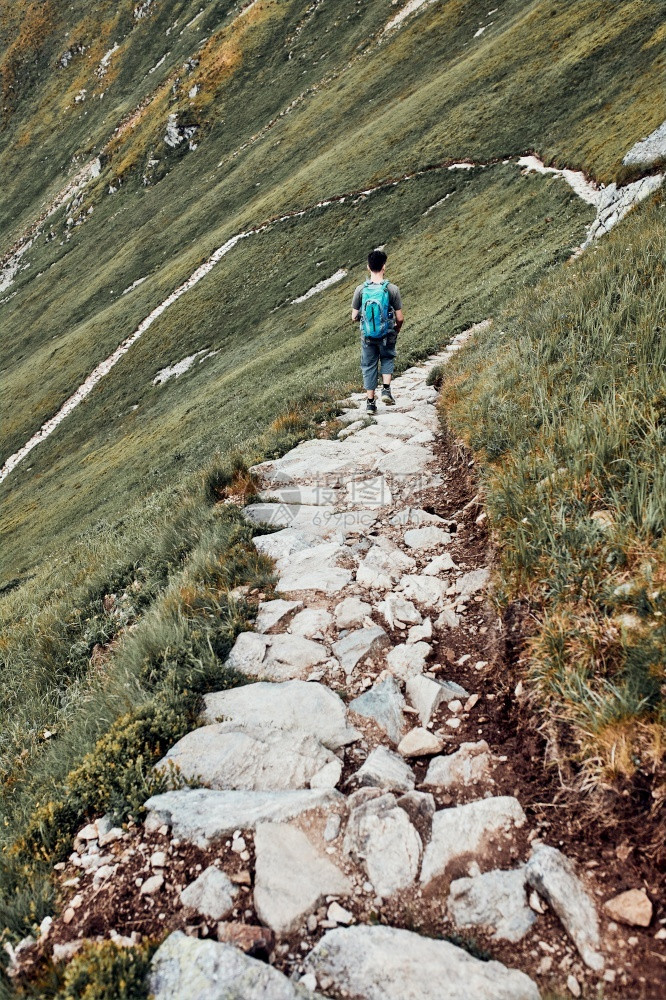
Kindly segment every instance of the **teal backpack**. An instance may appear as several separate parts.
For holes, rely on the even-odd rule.
[[[390,333],[393,327],[389,299],[388,286],[389,282],[374,283],[367,279],[364,284],[362,294],[360,315],[361,329],[364,336],[371,339],[382,339]]]

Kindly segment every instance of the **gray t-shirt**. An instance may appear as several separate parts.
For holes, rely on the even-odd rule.
[[[388,284],[389,305],[394,311],[402,309],[402,300],[398,286],[390,282]],[[352,304],[352,309],[360,310],[362,301],[362,294],[364,285],[360,284],[356,288],[353,295]]]

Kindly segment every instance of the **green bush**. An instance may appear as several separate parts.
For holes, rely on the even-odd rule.
[[[151,958],[155,948],[155,944],[146,944],[130,948],[124,948],[108,941],[86,945],[69,963],[65,969],[63,985],[53,1000],[148,1000],[147,977]]]

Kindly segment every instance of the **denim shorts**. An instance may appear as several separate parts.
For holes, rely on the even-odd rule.
[[[365,390],[373,390],[377,388],[378,380],[378,367],[383,375],[393,373],[396,350],[397,333],[390,333],[385,338],[379,339],[368,338],[361,335],[361,368],[363,376],[363,385]]]

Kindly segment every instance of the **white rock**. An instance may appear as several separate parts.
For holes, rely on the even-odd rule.
[[[529,907],[526,896],[526,881],[524,868],[506,871],[495,870],[469,878],[457,879],[451,883],[447,906],[449,916],[458,928],[482,927],[491,932],[495,940],[519,941],[530,929],[536,920],[536,915]]]
[[[389,453],[378,458],[375,463],[375,468],[381,473],[397,476],[410,476],[424,471],[434,458],[432,449],[419,445],[405,445]]]
[[[289,527],[283,530],[265,535],[255,536],[252,541],[258,551],[272,559],[286,558],[294,553],[302,551],[313,546],[315,542],[313,537]]]
[[[340,497],[340,490],[336,488],[319,484],[311,485],[294,485],[261,493],[261,499],[276,502],[290,507],[303,505],[318,506],[333,506]]]
[[[412,706],[417,710],[422,727],[426,727],[439,706],[445,699],[448,692],[446,685],[434,679],[425,677],[421,674],[417,674],[408,678],[406,682],[406,694]]]
[[[482,568],[466,573],[456,581],[455,585],[457,593],[464,595],[471,595],[486,587],[490,578],[490,570],[486,568]]]
[[[348,925],[352,923],[354,918],[352,913],[341,906],[336,902],[332,902],[327,911],[327,919],[332,922],[341,925]]]
[[[348,503],[356,507],[376,509],[383,506],[392,505],[393,499],[387,480],[381,475],[370,479],[361,480],[353,479],[346,486]]]
[[[521,971],[509,969],[497,961],[484,962],[446,941],[429,938],[423,935],[392,927],[357,925],[328,931],[306,959],[306,969],[313,972],[319,981],[331,982],[336,995],[345,995],[364,1000],[539,1000],[539,992],[535,983]]]
[[[331,505],[271,503],[256,503],[246,506],[243,510],[244,515],[251,523],[283,528],[290,528],[318,535],[323,535],[327,533],[327,528],[334,523],[335,508]]]
[[[288,601],[280,599],[260,603],[255,626],[256,631],[260,633],[264,633],[268,632],[286,618],[291,612],[303,606],[301,601]]]
[[[451,628],[457,628],[460,623],[460,617],[455,612],[454,607],[447,606],[442,610],[435,623],[439,629],[446,627]]]
[[[641,167],[645,169],[649,168],[662,159],[666,158],[666,120],[646,137],[636,142],[623,158],[622,164]]]
[[[233,908],[235,898],[239,891],[237,886],[221,870],[214,866],[209,866],[191,883],[180,892],[180,900],[183,905],[197,911],[202,917],[217,921],[224,919]]]
[[[298,930],[307,915],[317,908],[327,895],[348,895],[352,889],[351,882],[329,859],[318,853],[302,831],[285,824],[266,823],[258,825],[255,832],[256,867],[254,893],[255,909],[260,920],[278,934],[286,934]]]
[[[426,756],[440,753],[444,745],[444,741],[427,730],[423,728],[418,727],[413,729],[403,737],[398,746],[398,752],[406,757],[411,757]]]
[[[151,867],[156,868],[161,868],[165,867],[166,863],[166,851],[156,851],[151,855],[149,862]]]
[[[426,618],[422,624],[412,626],[409,630],[407,638],[407,645],[412,644],[432,638],[433,632],[431,618]]]
[[[439,516],[417,508],[405,508],[394,515],[390,520],[390,525],[407,525],[409,524],[416,525],[444,523],[444,520]]]
[[[239,634],[226,662],[229,667],[247,675],[272,680],[304,679],[316,665],[326,662],[329,658],[329,653],[325,646],[304,637],[281,634],[270,636],[249,632]]]
[[[386,733],[390,740],[396,745],[400,740],[404,723],[403,711],[404,699],[396,682],[392,676],[386,676],[349,704],[350,710],[365,718],[373,719]]]
[[[431,652],[431,647],[428,643],[420,641],[412,644],[403,643],[393,648],[387,655],[387,667],[391,674],[403,680],[407,679],[423,672],[427,659]]]
[[[405,532],[404,539],[406,545],[418,552],[422,552],[429,551],[440,546],[449,544],[451,540],[450,534],[442,529],[433,525],[423,527],[410,529]]]
[[[323,634],[333,622],[333,616],[324,608],[306,608],[295,616],[290,625],[289,630],[291,634],[300,635],[312,639],[319,639],[323,638]]]
[[[230,944],[190,937],[177,930],[168,936],[153,956],[149,978],[149,990],[153,1000],[222,1000],[233,997],[241,997],[245,1000],[314,1000],[310,991],[288,979],[277,970],[266,963],[250,957]]]
[[[417,574],[403,576],[399,586],[405,596],[426,607],[440,609],[446,601],[448,585],[447,581],[436,577]]]
[[[388,594],[385,599],[377,605],[377,609],[384,617],[391,628],[396,626],[400,627],[406,624],[420,624],[422,621],[422,616],[414,604],[401,595],[395,594]]]
[[[438,811],[433,818],[431,841],[426,848],[421,873],[421,882],[427,883],[437,876],[444,874],[449,866],[461,858],[473,858],[481,867],[491,868],[496,856],[495,846],[509,847],[515,839],[515,831],[524,825],[526,817],[517,799],[507,796],[482,799],[464,805]]]
[[[161,874],[156,874],[146,879],[141,886],[140,891],[140,895],[151,895],[158,891],[164,885],[164,876]]]
[[[354,808],[350,815],[344,839],[343,850],[357,862],[363,862],[368,876],[377,894],[384,898],[413,883],[418,873],[422,847],[420,836],[410,821],[405,811],[397,807],[394,795],[386,794],[366,801]]]
[[[333,644],[333,651],[349,678],[357,664],[371,654],[375,653],[389,645],[389,639],[384,629],[379,626],[372,626],[353,631],[349,633]]]
[[[413,772],[402,757],[382,746],[377,746],[370,754],[360,769],[356,772],[355,776],[361,785],[377,787],[387,791],[408,792],[414,789],[415,779]]]
[[[533,851],[526,867],[527,881],[549,904],[558,916],[586,964],[596,972],[604,968],[604,960],[600,950],[599,924],[595,904],[578,877],[571,861],[556,848],[540,844]]]
[[[339,760],[313,736],[307,733],[278,730],[259,724],[227,722],[201,727],[188,733],[172,747],[156,766],[158,770],[166,770],[174,764],[185,780],[196,781],[212,789],[239,789],[252,790],[295,789],[309,787],[321,770],[333,762],[339,765]]]
[[[162,825],[170,826],[172,838],[192,843],[204,849],[212,842],[231,835],[238,830],[252,830],[261,822],[282,822],[293,818],[308,810],[337,806],[344,801],[340,793],[332,789],[257,792],[237,791],[221,791],[205,789],[179,789],[151,797],[144,805],[148,812],[145,823],[147,828],[156,829]]]
[[[487,742],[483,740],[475,743],[468,742],[462,743],[457,751],[447,756],[436,757],[431,761],[423,784],[439,787],[448,792],[471,790],[473,786],[480,786],[478,792],[483,792],[493,785],[491,773],[492,758]]]
[[[372,609],[371,605],[363,601],[358,597],[352,596],[344,599],[335,606],[334,613],[336,623],[339,629],[345,629],[362,624],[365,618],[371,615]]]
[[[455,570],[458,568],[449,553],[445,553],[437,556],[428,563],[421,571],[424,575],[440,576],[446,572],[451,570]]]
[[[337,593],[346,587],[354,576],[350,569],[341,567],[337,564],[340,558],[351,556],[351,551],[348,547],[332,542],[325,542],[303,551],[295,553],[283,560],[278,561],[279,576],[277,589],[284,593],[307,591],[321,592],[328,595]]]
[[[325,747],[334,751],[358,738],[358,732],[347,725],[345,704],[340,697],[323,684],[298,680],[279,683],[260,682],[205,695],[202,722],[213,723],[223,718],[230,721],[307,734],[317,738]]]
[[[390,590],[400,578],[402,574],[414,568],[416,564],[414,559],[401,551],[397,546],[374,544],[357,568],[356,581],[363,586],[373,589],[384,590]]]

